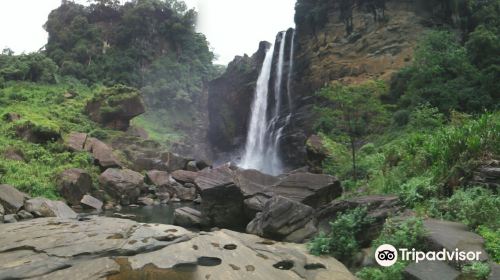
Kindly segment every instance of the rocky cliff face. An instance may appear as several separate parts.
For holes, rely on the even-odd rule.
[[[228,159],[238,153],[245,143],[256,81],[265,56],[266,51],[271,44],[267,42],[261,42],[256,53],[251,56],[246,55],[242,56],[238,56],[229,64],[227,69],[223,75],[209,83],[209,98],[208,103],[209,113],[208,117],[209,121],[208,138],[213,150],[219,159],[223,160]]]
[[[443,25],[452,25],[459,22],[461,1],[436,1],[420,0],[416,1],[400,0],[337,0],[333,1],[317,0],[299,0],[296,6],[296,14],[295,62],[292,85],[295,102],[294,127],[290,127],[282,148],[284,159],[296,166],[304,163],[305,155],[304,148],[307,137],[312,133],[314,118],[312,107],[319,102],[313,94],[330,81],[338,80],[346,83],[357,83],[370,79],[381,79],[390,82],[394,73],[411,62],[416,44],[424,33],[432,27]],[[452,6],[450,2],[458,2]]]
[[[425,31],[435,26],[452,24],[460,22],[460,6],[463,1],[399,0],[298,0],[296,7],[296,28],[294,40],[292,40],[293,29],[288,30],[286,34],[285,54],[289,56],[292,43],[294,48],[294,62],[290,86],[283,82],[282,87],[290,87],[289,91],[284,88],[282,92],[291,96],[293,115],[288,125],[284,127],[280,141],[280,156],[289,168],[298,167],[306,163],[306,141],[314,126],[314,105],[319,102],[315,97],[315,92],[326,84],[334,80],[350,83],[357,83],[369,79],[382,79],[389,82],[394,73],[411,62],[415,46]],[[244,146],[255,83],[265,51],[262,46],[254,57],[237,57],[230,65],[226,73],[220,78],[212,82],[210,88],[210,139],[216,150],[226,152],[235,150]],[[279,34],[274,47],[277,56],[277,49],[281,38]],[[272,85],[275,78],[274,64],[270,81]],[[270,87],[269,96],[274,96],[274,89]],[[286,64],[284,69],[288,71],[290,65]],[[275,102],[271,97],[268,102]],[[277,62],[277,57],[272,60]]]

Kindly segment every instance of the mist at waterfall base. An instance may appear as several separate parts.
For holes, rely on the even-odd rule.
[[[293,67],[293,59],[295,31],[292,32],[292,36],[287,71],[285,76],[285,47],[287,32],[283,31],[278,34],[276,44],[279,48],[272,46],[268,49],[257,80],[253,103],[251,109],[251,114],[248,132],[245,146],[242,158],[238,165],[242,168],[247,169],[255,169],[267,174],[276,175],[283,173],[284,165],[280,156],[280,147],[283,130],[289,124],[291,119],[293,106],[291,92],[291,83]],[[286,76],[286,95],[283,95],[283,77]],[[273,67],[274,67],[275,75],[274,81],[271,81]],[[276,49],[279,53],[275,56]]]

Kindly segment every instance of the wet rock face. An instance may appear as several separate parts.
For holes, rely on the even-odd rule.
[[[129,220],[101,217],[92,217],[83,221],[48,218],[37,219],[11,224],[0,224],[0,260],[0,279],[36,278],[47,279],[101,279],[105,278],[114,280],[131,279],[188,279],[195,280],[218,279],[243,279],[256,280],[279,279],[314,279],[355,280],[354,276],[338,261],[330,257],[316,257],[308,254],[305,245],[272,242],[256,236],[225,230],[195,233],[174,225],[142,224]]]
[[[255,88],[255,84],[266,53],[269,43],[261,41],[258,51],[250,57],[246,55],[242,57],[238,56],[229,64],[227,69],[222,76],[210,82],[209,87],[209,98],[208,102],[209,114],[209,123],[208,136],[212,147],[215,153],[232,153],[243,147],[245,143],[250,115],[251,106],[253,99]]]

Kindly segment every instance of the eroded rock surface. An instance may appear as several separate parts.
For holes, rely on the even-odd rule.
[[[330,257],[316,257],[308,254],[304,245],[272,242],[256,236],[223,230],[208,233],[204,232],[194,233],[180,227],[169,225],[143,224],[128,220],[100,217],[91,217],[82,221],[51,218],[43,218],[11,224],[0,224],[0,260],[0,279],[12,278],[61,279],[182,279],[182,275],[194,280],[217,279],[326,279],[350,280],[355,278],[340,262]]]

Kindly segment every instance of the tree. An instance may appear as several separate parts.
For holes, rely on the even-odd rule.
[[[325,106],[318,108],[319,116],[318,128],[323,132],[343,143],[349,145],[352,157],[353,179],[357,180],[356,152],[362,145],[367,137],[371,134],[380,132],[389,121],[387,109],[380,100],[380,95],[386,92],[387,88],[383,82],[375,81],[370,81],[357,85],[344,85],[336,83],[327,86],[319,91],[318,94],[325,99],[329,106]]]

